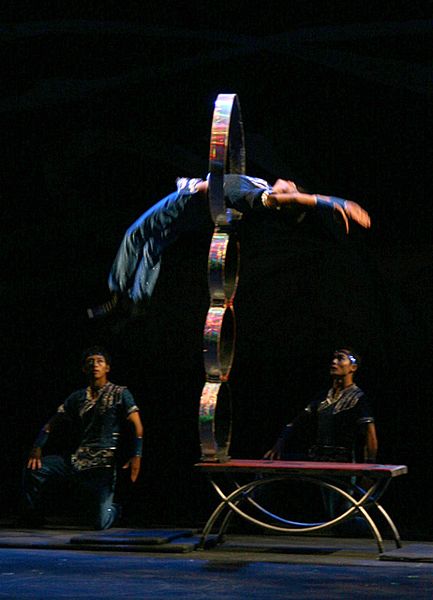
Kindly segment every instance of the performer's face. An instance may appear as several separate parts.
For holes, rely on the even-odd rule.
[[[357,367],[356,363],[349,353],[344,350],[335,351],[331,362],[330,369],[330,374],[334,377],[343,377],[347,375],[356,371]]]
[[[92,381],[105,383],[107,379],[107,375],[110,370],[110,366],[103,355],[96,354],[86,357],[84,366],[83,370],[89,378]]]
[[[274,184],[272,188],[274,193],[287,193],[298,192],[296,184],[293,181],[281,179],[278,179]]]

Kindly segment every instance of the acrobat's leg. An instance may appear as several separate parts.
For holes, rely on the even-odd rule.
[[[128,293],[132,301],[139,301],[150,297],[157,281],[162,253],[166,247],[175,242],[181,233],[189,231],[201,226],[209,218],[206,199],[202,194],[180,194],[176,191],[160,201],[143,214],[127,231],[123,239],[109,275],[109,288],[114,293]]]

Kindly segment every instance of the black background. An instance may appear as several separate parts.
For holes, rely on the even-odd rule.
[[[113,382],[128,385],[141,408],[146,434],[142,476],[132,491],[124,478],[118,492],[124,497],[127,518],[142,525],[200,525],[215,499],[206,482],[191,469],[200,456],[196,414],[203,382],[202,329],[208,306],[206,267],[211,228],[184,237],[167,251],[158,285],[145,319],[88,321],[86,308],[108,299],[107,274],[126,227],[148,207],[173,190],[176,176],[206,176],[213,104],[219,92],[239,95],[246,135],[247,173],[274,181],[278,176],[295,180],[308,190],[353,199],[370,211],[373,225],[367,233],[353,225],[350,238],[336,239],[313,221],[293,233],[285,220],[246,220],[241,235],[241,278],[236,298],[237,348],[231,379],[234,402],[233,456],[259,458],[271,445],[283,424],[293,417],[319,389],[327,387],[329,358],[336,345],[352,343],[365,358],[358,382],[369,395],[377,418],[381,462],[409,465],[410,475],[394,482],[385,502],[406,535],[431,538],[432,514],[424,489],[431,477],[432,221],[432,7],[430,2],[373,3],[296,1],[285,3],[268,2],[251,12],[250,3],[198,3],[103,5],[37,9],[25,4],[1,18],[2,86],[0,98],[1,144],[3,351],[2,403],[2,512],[13,513],[19,500],[20,470],[37,430],[69,392],[82,384],[79,362],[81,350],[92,343],[103,343],[113,352]]]

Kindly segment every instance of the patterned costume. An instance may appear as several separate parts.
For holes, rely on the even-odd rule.
[[[313,424],[313,443],[308,450],[308,459],[313,460],[322,460],[344,462],[353,462],[358,459],[362,463],[364,458],[357,455],[357,443],[363,425],[374,422],[371,410],[364,393],[355,383],[335,394],[332,387],[323,399],[323,393],[319,399],[309,403],[301,414],[295,418],[293,422],[286,426],[281,434],[284,444],[288,442],[292,434]]]
[[[127,388],[107,382],[100,390],[96,398],[92,398],[91,389],[85,388],[72,393],[58,409],[57,414],[63,416],[81,431],[79,445],[71,457],[70,461],[59,455],[44,456],[41,468],[36,470],[24,469],[24,485],[25,499],[30,510],[40,509],[41,493],[44,485],[51,479],[70,479],[89,495],[91,504],[90,508],[95,517],[94,525],[96,529],[105,529],[111,526],[118,515],[119,506],[113,503],[116,479],[116,450],[118,446],[121,427],[130,414],[139,410]]]

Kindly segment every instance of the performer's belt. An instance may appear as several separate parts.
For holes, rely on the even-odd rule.
[[[326,462],[352,462],[353,458],[351,450],[344,447],[339,447],[323,445],[316,445],[309,448],[308,455],[311,460],[323,461]]]

